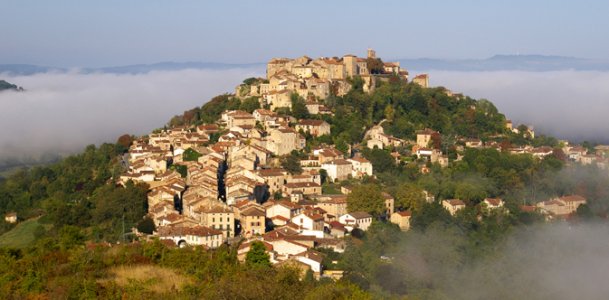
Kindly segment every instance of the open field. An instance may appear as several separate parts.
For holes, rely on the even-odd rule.
[[[14,228],[11,231],[7,232],[0,236],[0,247],[8,247],[21,248],[25,247],[29,245],[33,242],[35,238],[34,233],[39,224],[38,218],[24,221],[20,223]]]
[[[170,293],[173,291],[178,291],[191,281],[186,277],[181,275],[170,269],[153,265],[143,265],[127,266],[123,265],[123,266],[114,267],[109,270],[110,277],[101,281],[102,282],[113,282],[120,287],[128,289],[136,289],[143,291],[158,293]]]

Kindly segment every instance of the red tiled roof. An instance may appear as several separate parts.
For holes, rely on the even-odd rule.
[[[240,214],[243,216],[265,216],[265,214],[264,210],[261,209],[256,207],[251,207],[247,208],[243,211]]]
[[[408,210],[407,211],[403,211],[395,212],[398,214],[403,217],[410,217],[412,214],[412,212]]]
[[[586,202],[586,200],[584,197],[577,195],[567,195],[569,196],[565,196],[558,198],[561,200],[565,202]]]
[[[372,217],[369,213],[365,212],[352,212],[348,214],[350,215],[356,219],[361,219],[370,218]]]
[[[313,187],[322,187],[318,184],[313,182],[298,182],[294,183],[288,183],[284,185],[284,187],[289,188],[294,188]]]
[[[221,231],[206,227],[202,226],[189,227],[177,226],[162,226],[157,229],[158,234],[163,237],[166,236],[175,236],[177,235],[182,236],[186,235],[201,236],[206,236],[221,235],[222,233]]]
[[[323,254],[319,252],[312,250],[308,250],[306,251],[298,254],[295,256],[305,257],[317,262],[320,263],[323,261]]]
[[[447,199],[443,201],[447,201],[451,206],[463,205],[464,207],[465,203],[462,200],[458,199]]]
[[[484,201],[489,203],[490,205],[495,206],[500,206],[503,201],[501,199],[495,198],[488,198],[484,199]]]
[[[309,126],[320,126],[324,124],[326,122],[322,120],[308,119],[304,119],[299,121],[298,125]]]

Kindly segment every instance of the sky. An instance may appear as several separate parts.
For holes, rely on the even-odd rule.
[[[0,48],[0,64],[20,63],[62,67],[96,67],[167,61],[194,61],[236,63],[264,62],[275,56],[295,57],[304,54],[316,57],[351,53],[364,56],[366,48],[373,47],[382,58],[484,58],[499,54],[537,54],[569,56],[609,60],[609,17],[609,1],[585,0],[581,1],[543,0],[484,1],[480,0],[444,1],[318,1],[197,1],[123,0],[93,1],[71,0],[44,1],[22,0],[0,0],[0,24],[4,30]]]

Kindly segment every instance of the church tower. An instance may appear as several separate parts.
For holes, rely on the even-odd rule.
[[[367,53],[367,57],[370,58],[376,58],[376,53],[373,49],[369,48],[368,47]]]

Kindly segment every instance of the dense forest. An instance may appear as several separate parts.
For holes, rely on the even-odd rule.
[[[516,232],[526,231],[543,223],[543,217],[536,213],[522,212],[518,206],[576,192],[588,198],[588,205],[583,205],[572,220],[573,224],[606,220],[609,209],[609,174],[593,166],[570,166],[559,149],[542,160],[527,154],[517,155],[493,149],[469,149],[457,154],[458,136],[499,142],[507,147],[516,145],[559,146],[556,139],[543,136],[533,137],[505,130],[505,118],[490,101],[449,95],[444,88],[426,88],[396,80],[380,83],[373,94],[363,93],[360,80],[354,78],[352,91],[342,97],[332,96],[322,102],[336,114],[330,115],[308,115],[303,98],[292,97],[292,110],[282,111],[300,118],[322,118],[331,125],[331,135],[307,139],[307,149],[323,143],[332,144],[345,153],[358,151],[372,162],[377,178],[367,177],[361,183],[350,180],[335,184],[324,184],[324,191],[344,185],[358,185],[349,197],[349,205],[374,214],[375,220],[369,232],[356,232],[347,239],[348,247],[343,255],[318,248],[327,255],[324,265],[346,270],[345,277],[336,283],[328,279],[316,280],[307,275],[303,280],[293,268],[273,268],[264,263],[237,263],[235,248],[226,246],[216,250],[205,250],[200,248],[176,249],[159,242],[133,241],[126,231],[145,222],[147,185],[130,183],[121,188],[114,183],[123,170],[122,158],[129,144],[129,138],[122,137],[115,143],[88,146],[81,154],[71,156],[51,165],[21,170],[0,182],[0,215],[15,211],[21,220],[37,219],[33,242],[22,248],[0,248],[0,298],[46,297],[51,298],[149,298],[272,299],[367,299],[411,296],[415,299],[450,299],[459,285],[454,280],[461,270],[502,256],[500,251]],[[438,146],[452,158],[462,154],[462,159],[445,168],[427,162],[429,173],[422,174],[419,169],[421,162],[407,149],[365,149],[359,146],[366,130],[381,122],[386,133],[408,140],[414,139],[416,130],[431,128],[441,133],[442,141]],[[250,112],[261,107],[257,98],[238,99],[226,93],[169,120],[168,127],[216,122],[224,110],[241,109]],[[387,222],[383,210],[383,190],[395,196],[397,208],[412,210],[412,230],[402,233],[398,227]],[[453,217],[437,203],[427,203],[419,196],[424,189],[437,199],[460,198],[469,205]],[[480,213],[477,204],[487,197],[502,197],[510,213]],[[401,153],[407,158],[396,164],[391,151]],[[2,222],[0,234],[10,231],[15,225]],[[281,161],[286,166],[294,165],[295,160],[290,155]],[[162,279],[149,274],[164,274]]]

